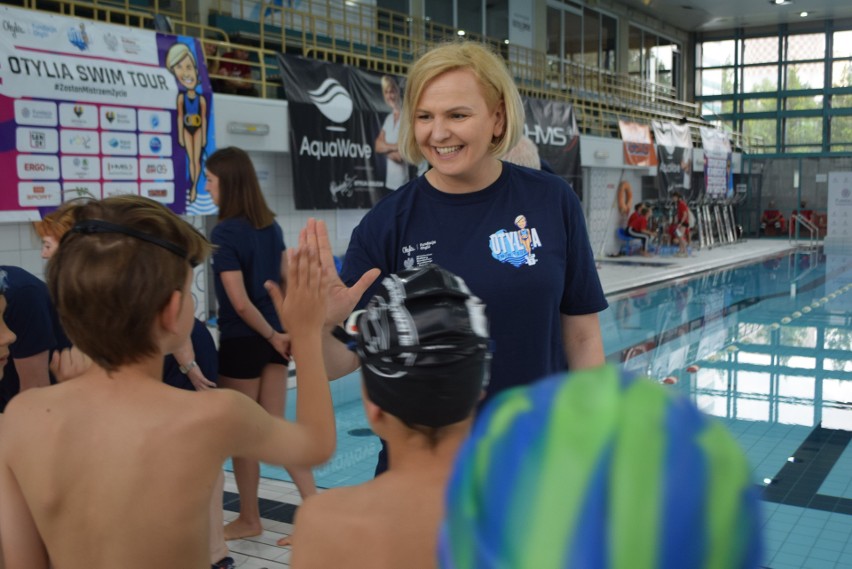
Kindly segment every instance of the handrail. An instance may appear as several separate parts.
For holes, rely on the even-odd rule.
[[[791,214],[791,221],[794,226],[800,225],[809,231],[810,236],[809,243],[809,247],[816,247],[817,244],[819,228],[805,216],[798,214]],[[789,238],[790,243],[798,245],[798,240],[799,234],[798,230],[794,231],[794,227],[791,226]]]

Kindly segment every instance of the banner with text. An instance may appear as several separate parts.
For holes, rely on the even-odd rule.
[[[580,161],[580,137],[572,104],[566,102],[523,97],[526,120],[524,134],[536,143],[541,159],[547,162],[554,172],[570,183],[577,194],[582,198],[582,179]]]
[[[397,150],[403,87],[401,78],[367,72],[356,68],[293,56],[279,54],[278,59],[289,109],[290,121],[291,152],[294,176],[295,209],[338,209],[369,208],[385,195],[407,182],[415,173],[412,166],[403,162]]]
[[[618,120],[619,129],[624,146],[624,161],[626,165],[651,167],[657,165],[657,160],[650,128],[648,125],[622,120]]]
[[[194,38],[170,36],[150,31],[9,7],[0,7],[0,171],[5,172],[0,194],[0,211],[9,214],[51,209],[70,199],[83,196],[99,198],[120,194],[140,194],[165,204],[177,213],[199,214],[215,212],[215,207],[204,190],[203,159],[214,148],[213,105],[201,44]]]
[[[728,133],[714,128],[700,127],[700,132],[704,154],[705,191],[708,198],[729,198],[733,195],[732,150]]]
[[[658,176],[660,184],[660,199],[667,199],[673,191],[680,192],[686,199],[690,199],[693,154],[692,141],[688,124],[679,125],[674,123],[654,120],[652,126],[657,147],[659,163],[658,170]]]

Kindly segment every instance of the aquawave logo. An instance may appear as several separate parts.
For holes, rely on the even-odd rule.
[[[323,115],[330,120],[337,123],[342,123],[347,121],[351,116],[353,108],[353,103],[350,95],[342,85],[336,80],[332,78],[328,78],[316,89],[308,92],[310,99]]]

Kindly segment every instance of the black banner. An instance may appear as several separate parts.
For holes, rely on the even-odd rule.
[[[660,199],[667,200],[673,192],[677,191],[687,200],[692,199],[691,188],[693,151],[691,137],[688,125],[680,125],[669,122],[657,121],[652,122],[659,158],[658,171],[660,194]]]
[[[294,196],[296,209],[340,209],[369,208],[379,199],[409,179],[412,169],[409,165],[390,165],[397,168],[392,175],[387,172],[392,153],[377,153],[375,147],[377,139],[382,134],[383,140],[393,138],[383,125],[394,125],[391,103],[402,105],[402,79],[388,75],[384,82],[397,90],[396,98],[391,100],[383,96],[383,80],[381,75],[337,64],[279,54],[278,58],[285,93],[289,107],[291,152],[294,176]]]
[[[579,146],[580,138],[573,107],[571,103],[523,97],[526,120],[524,132],[537,145],[541,159],[557,174],[569,182],[578,196],[582,199],[582,181]]]

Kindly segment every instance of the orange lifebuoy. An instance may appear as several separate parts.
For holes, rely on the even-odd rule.
[[[622,181],[619,185],[617,193],[617,202],[618,208],[622,215],[626,215],[629,213],[632,206],[632,201],[633,197],[632,193],[632,189],[630,185],[627,181]]]

